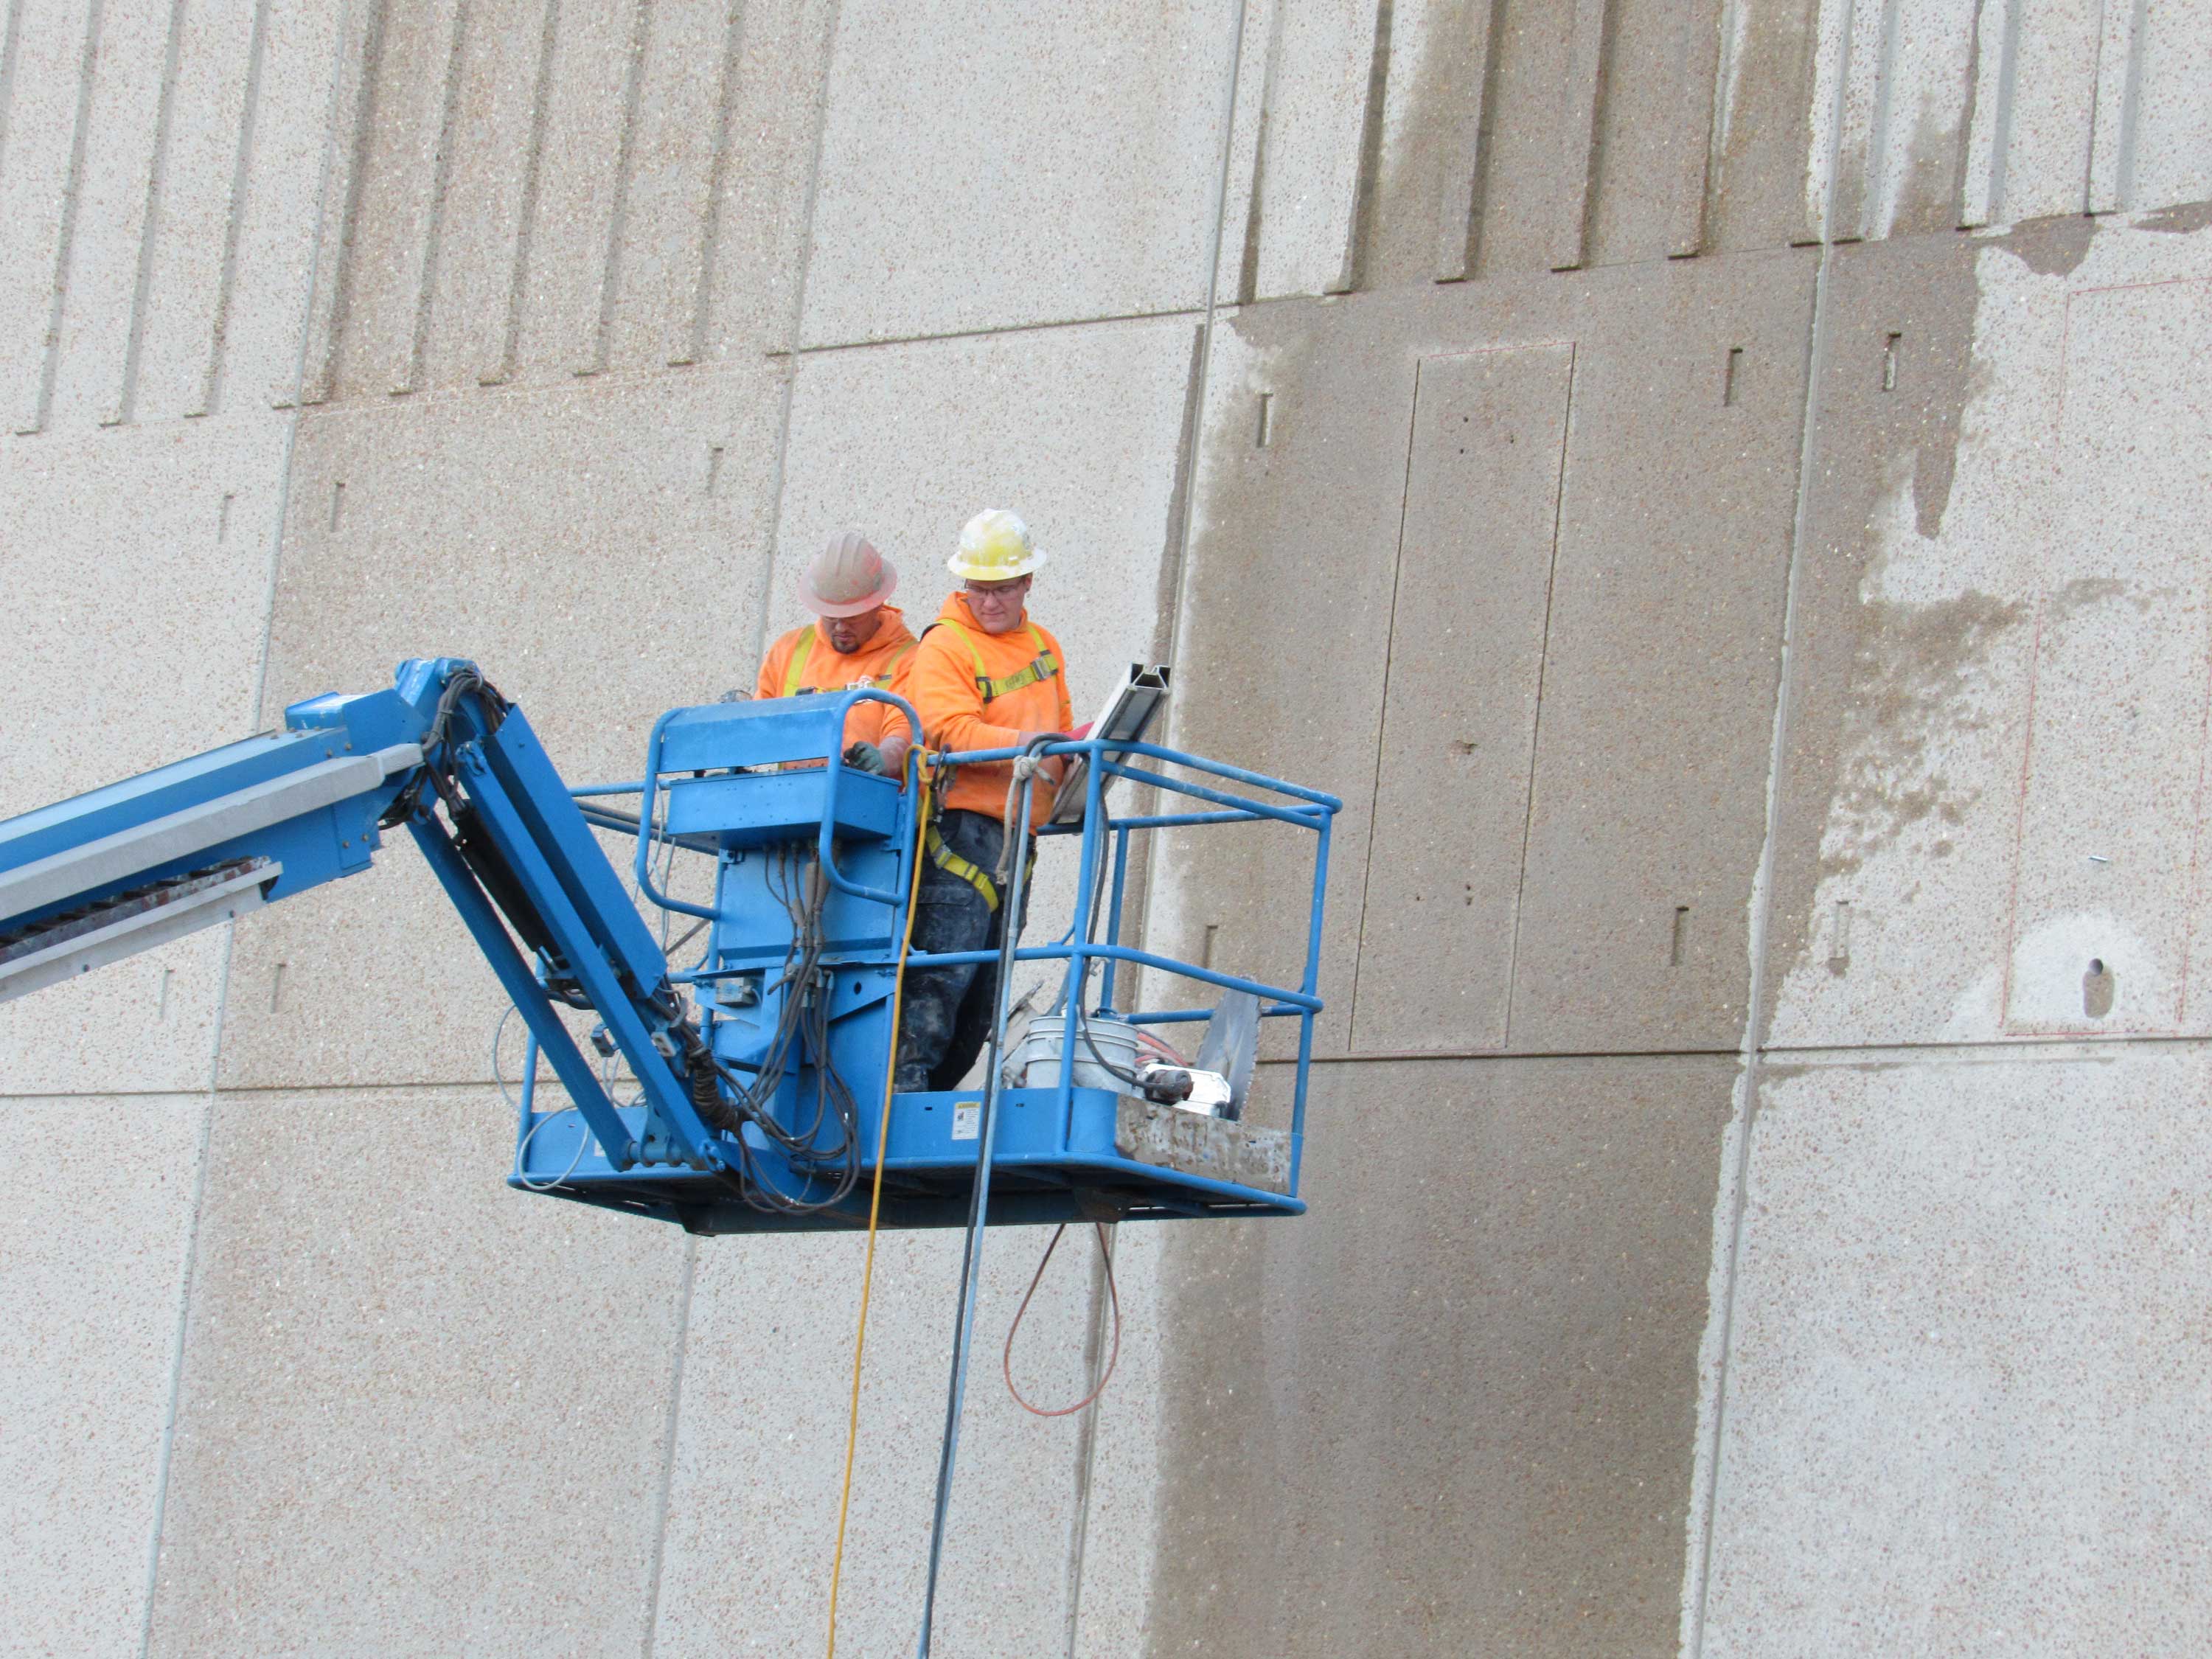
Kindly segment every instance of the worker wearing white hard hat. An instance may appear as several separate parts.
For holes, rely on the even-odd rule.
[[[864,534],[848,529],[831,536],[823,551],[809,564],[797,584],[798,599],[817,619],[783,634],[771,645],[760,670],[755,696],[764,699],[868,687],[902,694],[917,643],[898,608],[887,603],[898,583],[897,572]],[[899,774],[911,738],[904,716],[889,704],[867,702],[855,704],[848,714],[844,732],[848,757],[869,769]]]
[[[1073,723],[1063,653],[1058,640],[1030,617],[1027,604],[1035,573],[1046,562],[1020,517],[995,507],[978,514],[965,525],[947,568],[961,583],[923,634],[911,660],[906,694],[921,715],[927,743],[939,752],[1018,748],[1039,736],[1065,736]],[[977,951],[999,946],[1009,925],[1018,937],[1022,917],[1006,918],[992,872],[1001,864],[1011,828],[1004,818],[1012,763],[963,765],[946,788],[924,836],[927,850],[913,939],[915,949],[933,952]],[[994,963],[913,970],[906,978],[896,1087],[902,1091],[955,1089],[981,1051],[995,1012],[998,976]]]

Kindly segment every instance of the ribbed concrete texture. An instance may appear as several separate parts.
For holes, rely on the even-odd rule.
[[[2211,1642],[2197,1194],[2212,982],[2205,454],[2212,443],[2212,0],[1264,0],[1093,7],[634,0],[0,0],[0,573],[15,647],[0,718],[0,815],[276,723],[294,698],[378,685],[409,654],[477,657],[576,781],[632,777],[657,714],[745,686],[823,536],[857,526],[899,562],[908,620],[934,615],[959,523],[985,505],[1020,510],[1052,554],[1035,605],[1066,642],[1080,718],[1130,660],[1172,659],[1182,742],[1340,793],[1302,1220],[1120,1230],[1121,1369],[1095,1412],[1039,1420],[993,1374],[1043,1235],[993,1236],[935,1650],[945,1659],[1379,1654],[2202,1653]],[[508,1192],[495,983],[404,843],[363,877],[0,1009],[0,1115],[28,1178],[0,1201],[0,1653],[805,1654],[823,1646],[861,1247],[854,1237],[705,1240]],[[954,1237],[882,1247],[839,1616],[843,1652],[901,1654],[915,1638],[952,1316]],[[1292,972],[1303,903],[1266,829],[1173,839],[1141,867],[1129,913],[1154,944],[1243,972]],[[1108,1279],[1090,1236],[1068,1235],[1012,1358],[1032,1398],[1073,1400],[1112,1341]],[[1036,931],[1058,933],[1073,887],[1064,854],[1041,868]],[[1276,1046],[1255,1110],[1288,1110]]]

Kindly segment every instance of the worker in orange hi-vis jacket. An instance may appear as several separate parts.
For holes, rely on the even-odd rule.
[[[771,646],[761,668],[755,696],[763,700],[867,687],[903,694],[917,643],[898,608],[886,602],[897,586],[897,573],[866,537],[849,529],[835,534],[799,579],[799,599],[819,619],[781,635]],[[911,738],[905,715],[889,704],[864,701],[848,714],[844,732],[847,761],[866,770],[900,775]]]
[[[963,582],[924,633],[910,662],[907,694],[922,717],[927,744],[941,752],[1014,748],[1042,735],[1066,737],[1073,722],[1063,653],[1057,639],[1028,616],[1026,603],[1035,572],[1045,561],[1023,521],[1011,512],[990,508],[969,521],[947,568]],[[1005,818],[1012,763],[1008,762],[962,766],[941,797],[938,816],[925,830],[926,851],[912,943],[931,952],[980,951],[1000,947],[1009,923],[994,877],[1012,828]],[[902,1091],[956,1088],[981,1053],[995,1013],[999,980],[994,963],[912,970],[906,977],[896,1086]],[[1048,760],[1042,774],[1042,799],[1060,763]],[[1017,938],[1025,917],[1011,921]]]

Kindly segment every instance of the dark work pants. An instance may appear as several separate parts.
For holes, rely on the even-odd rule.
[[[906,975],[895,1087],[902,1091],[952,1089],[958,1085],[985,1047],[996,1012],[999,986],[997,963],[992,962],[936,969],[912,968]],[[936,866],[925,849],[912,946],[918,951],[946,952],[998,949],[1004,941],[1005,906],[994,909],[971,883]],[[940,817],[939,833],[947,848],[994,878],[1006,842],[1006,827],[995,816],[950,809]],[[1027,883],[1015,936],[1026,919]]]

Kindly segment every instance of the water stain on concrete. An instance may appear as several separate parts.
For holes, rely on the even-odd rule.
[[[2145,214],[2131,222],[2136,228],[2170,234],[2188,234],[2212,227],[2212,200],[2175,206]]]
[[[1944,602],[1921,605],[1871,602],[1863,608],[1863,635],[1852,660],[1841,747],[1845,757],[1832,801],[1828,836],[1818,865],[1822,878],[1854,873],[1871,854],[1930,819],[1955,827],[1978,796],[1978,789],[1954,786],[1942,770],[1942,757],[1949,736],[1986,726],[1982,669],[1996,637],[2024,621],[2027,606],[1975,592]]]
[[[1929,857],[1943,857],[1974,792],[1954,786],[1942,768],[1942,736],[1984,718],[1984,665],[1999,641],[2029,618],[2017,602],[1972,590],[1932,604],[1901,603],[1879,596],[1889,493],[1900,473],[1911,478],[1913,531],[1927,543],[1940,539],[1954,483],[1962,417],[1979,384],[1972,350],[1979,301],[1975,244],[1932,238],[1837,250],[1827,326],[1830,348],[1816,406],[1805,538],[1798,555],[1796,640],[1789,688],[1790,743],[1784,757],[1762,1029],[1771,1024],[1783,988],[1818,949],[1821,882],[1856,871],[1875,851],[1917,832]],[[2037,257],[2052,257],[2048,240],[2037,237]]]
[[[2096,234],[2096,221],[2085,215],[2075,214],[2024,222],[1995,241],[2014,254],[2039,276],[2070,276],[2087,257]]]
[[[1889,235],[1943,232],[1956,226],[1955,184],[1961,163],[1963,122],[1946,121],[1936,97],[1924,92],[1914,115],[1908,145],[1906,170],[1899,185]]]
[[[1735,61],[1724,136],[1718,155],[1710,234],[1714,246],[1724,248],[1770,245],[1784,240],[1803,240],[1806,231],[1805,160],[1811,149],[1819,0],[1797,0],[1794,3],[1734,9],[1743,39]]]

